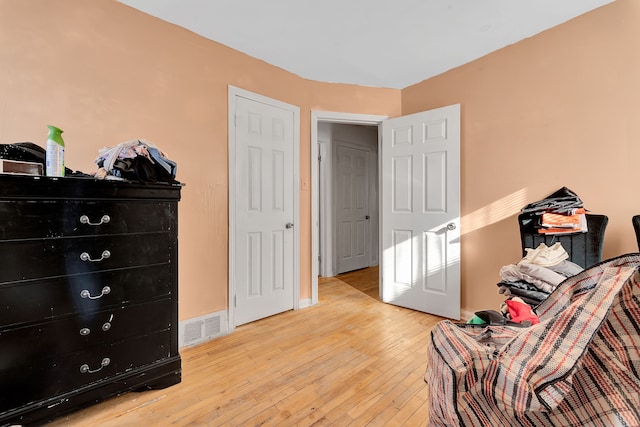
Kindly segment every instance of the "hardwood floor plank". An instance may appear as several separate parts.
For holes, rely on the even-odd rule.
[[[426,349],[432,328],[442,318],[382,303],[377,298],[377,272],[366,269],[346,277],[355,287],[337,278],[321,278],[319,282],[319,305],[297,311],[291,311],[238,327],[233,333],[194,347],[181,349],[183,364],[183,382],[167,389],[124,394],[68,415],[50,423],[52,427],[145,425],[208,426],[381,426],[426,425],[428,388],[423,379],[426,367]],[[358,279],[367,293],[356,289]]]
[[[375,299],[380,300],[379,293],[379,267],[377,266],[367,268],[345,273],[340,274],[336,277],[353,287],[354,287],[367,295]]]

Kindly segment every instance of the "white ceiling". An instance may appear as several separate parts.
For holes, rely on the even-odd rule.
[[[315,0],[118,0],[123,3],[162,19],[308,79],[336,83],[345,83],[376,87],[403,88],[449,70],[562,23],[615,0]]]

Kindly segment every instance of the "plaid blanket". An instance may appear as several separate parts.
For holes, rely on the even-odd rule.
[[[464,325],[442,320],[432,331],[428,352],[428,365],[425,379],[429,385],[429,426],[436,426],[607,426],[640,426],[640,270],[640,254],[628,254],[602,262],[564,281],[536,310],[541,322],[531,327]]]

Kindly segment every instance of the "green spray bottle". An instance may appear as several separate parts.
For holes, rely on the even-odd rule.
[[[65,173],[64,156],[65,145],[61,135],[63,131],[55,126],[48,125],[49,131],[48,138],[46,144],[46,176],[64,177]]]

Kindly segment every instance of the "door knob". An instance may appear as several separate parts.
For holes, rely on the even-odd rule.
[[[370,218],[369,214],[368,216],[367,214],[365,217],[365,220],[369,220]]]
[[[447,229],[451,231],[456,229],[456,225],[454,223],[450,223],[447,225]]]
[[[290,222],[288,223],[284,226],[288,229],[290,229],[294,227],[294,224]]]

